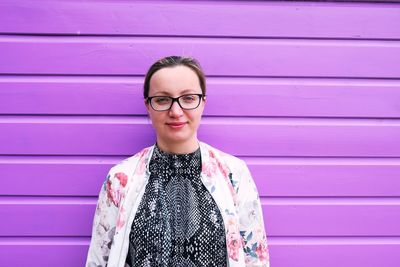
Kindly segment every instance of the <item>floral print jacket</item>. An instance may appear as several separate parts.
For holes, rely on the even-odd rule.
[[[269,256],[260,201],[256,187],[247,166],[244,161],[218,150],[203,142],[199,142],[202,160],[201,180],[216,202],[221,212],[225,226],[228,261],[228,267],[269,267]],[[150,174],[148,169],[154,146],[151,146],[128,158],[111,168],[100,192],[94,218],[92,236],[87,258],[86,267],[124,267],[129,245],[129,235],[134,217],[145,189]]]

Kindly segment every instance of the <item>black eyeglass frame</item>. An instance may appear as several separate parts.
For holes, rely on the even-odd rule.
[[[186,110],[192,110],[198,108],[202,100],[204,100],[204,99],[206,95],[202,94],[185,94],[178,97],[162,96],[155,96],[147,97],[146,99],[147,103],[149,103],[153,110],[156,111],[160,112],[170,110],[174,102],[177,102],[181,109]],[[151,99],[155,98],[157,97],[166,97],[172,99],[172,101],[169,108],[161,110],[158,110],[153,107]],[[193,108],[184,108],[179,101],[180,98],[187,96],[192,96],[195,95],[199,97],[199,100],[197,106]]]

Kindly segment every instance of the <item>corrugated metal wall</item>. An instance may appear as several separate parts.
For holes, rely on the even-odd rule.
[[[85,260],[97,195],[109,167],[155,141],[143,104],[141,91],[144,73],[153,61],[163,56],[174,54],[194,56],[200,60],[208,76],[208,99],[200,135],[201,140],[247,160],[261,193],[273,267],[311,267],[400,266],[400,18],[400,4],[370,3],[337,3],[238,1],[6,1],[0,3],[0,266],[82,266]]]

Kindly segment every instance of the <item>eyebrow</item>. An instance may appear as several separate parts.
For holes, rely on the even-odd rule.
[[[197,93],[195,89],[186,89],[180,92],[181,94],[190,93]],[[162,94],[169,95],[170,95],[170,93],[166,91],[157,91],[153,94],[156,95]]]

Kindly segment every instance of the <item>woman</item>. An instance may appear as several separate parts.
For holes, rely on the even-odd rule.
[[[206,100],[206,86],[204,74],[197,61],[191,58],[171,56],[159,60],[151,66],[146,76],[144,86],[144,102],[156,133],[156,144],[141,151],[111,168],[100,192],[94,220],[92,236],[86,266],[131,267],[154,266],[215,266],[219,267],[230,266],[269,266],[269,257],[259,197],[250,173],[244,161],[220,151],[198,140],[197,133]]]

